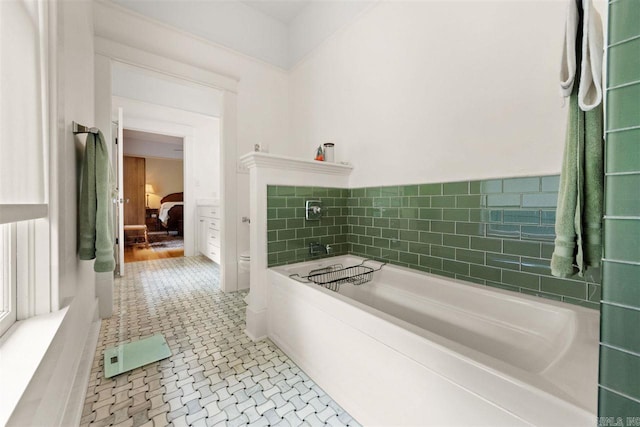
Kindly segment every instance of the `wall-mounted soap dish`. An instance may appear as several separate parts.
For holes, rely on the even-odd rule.
[[[322,205],[322,201],[318,200],[307,200],[306,203],[306,217],[305,215],[306,220],[321,220],[323,210]]]

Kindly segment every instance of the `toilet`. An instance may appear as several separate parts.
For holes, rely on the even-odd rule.
[[[248,289],[250,285],[250,251],[245,251],[240,254],[238,264],[238,290]]]

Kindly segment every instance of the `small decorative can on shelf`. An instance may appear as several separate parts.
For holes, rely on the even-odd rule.
[[[334,151],[334,143],[330,142],[323,144],[324,146],[324,161],[329,162],[335,162]]]

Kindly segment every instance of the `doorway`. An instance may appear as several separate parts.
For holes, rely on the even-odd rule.
[[[189,223],[184,216],[184,143],[183,138],[155,133],[124,129],[123,134],[123,190],[125,202],[123,209],[124,233],[124,263],[184,256],[184,235],[185,223]]]
[[[145,53],[133,48],[121,49],[117,46],[103,46],[101,53],[96,55],[96,123],[106,128],[108,120],[116,121],[112,139],[122,139],[124,125],[129,129],[180,137],[184,139],[184,181],[185,217],[192,225],[184,224],[184,257],[198,256],[198,229],[195,224],[198,207],[204,203],[218,202],[220,209],[220,258],[217,262],[220,274],[220,286],[225,292],[237,290],[236,197],[237,192],[235,166],[237,161],[236,144],[237,102],[236,81],[209,71]],[[114,209],[122,211],[118,218],[123,218],[123,185],[118,185],[118,196],[114,198]],[[115,143],[112,150],[112,160],[122,154]],[[116,243],[124,241],[123,233],[117,232]],[[106,298],[113,294],[113,289],[105,289]],[[124,248],[120,244],[115,253]]]
[[[123,213],[121,226],[128,227],[122,234],[123,249],[122,253],[123,265],[126,248],[129,261],[131,253],[144,254],[143,259],[173,256],[195,256],[199,254],[197,246],[198,231],[195,225],[197,204],[204,199],[219,199],[222,163],[220,156],[220,139],[221,91],[128,64],[113,62],[112,67],[112,84],[111,91],[112,117],[119,116],[123,155],[146,159],[147,166],[154,162],[150,159],[184,159],[182,187],[170,193],[166,185],[161,189],[151,188],[155,182],[137,180],[136,195],[132,197],[121,196],[123,208],[137,212],[133,218]],[[162,212],[162,203],[182,203],[181,207],[171,206],[173,212],[182,208],[182,219],[170,218],[167,224],[166,212]],[[178,252],[174,246],[158,254],[154,248],[155,244],[166,246],[182,244],[182,252]],[[164,179],[160,173],[151,181]],[[168,181],[174,185],[179,178]],[[150,204],[147,211],[146,195]],[[123,191],[126,183],[122,182]],[[144,207],[141,200],[144,196]]]

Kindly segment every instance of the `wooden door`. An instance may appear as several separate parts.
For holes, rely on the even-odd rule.
[[[124,225],[145,225],[145,159],[136,157],[125,156],[123,164],[124,186]]]

